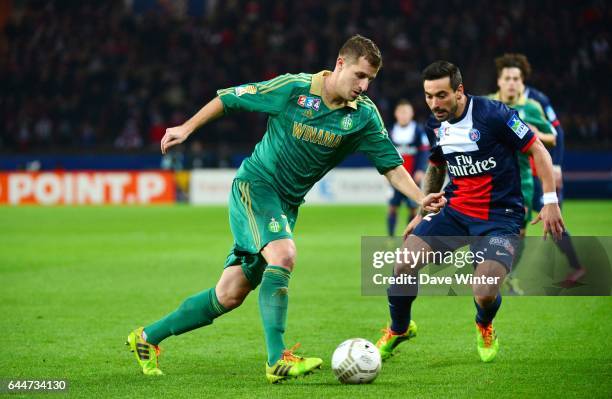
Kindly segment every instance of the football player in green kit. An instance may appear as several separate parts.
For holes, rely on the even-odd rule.
[[[527,98],[523,91],[524,86],[523,65],[523,59],[516,54],[505,54],[495,59],[498,81],[496,82],[500,91],[488,97],[502,102],[508,106],[518,111],[520,117],[547,147],[552,147],[556,145],[555,130],[547,119],[541,106],[537,101]],[[524,238],[527,224],[532,220],[532,207],[534,192],[533,174],[528,154],[517,152],[521,181],[521,189],[526,210],[525,217],[520,233]],[[506,279],[506,283],[513,293],[522,295],[524,291],[520,288],[518,279],[510,274]],[[514,261],[518,265],[523,247],[522,241]]]
[[[371,40],[357,35],[350,38],[340,50],[333,73],[327,70],[314,74],[285,74],[265,82],[247,84],[217,91],[218,95],[183,125],[168,129],[161,142],[161,150],[164,154],[172,147],[183,142],[198,128],[223,115],[237,111],[254,111],[268,114],[267,131],[249,158],[244,160],[233,182],[229,203],[230,225],[234,240],[219,281],[214,287],[187,298],[175,311],[148,326],[134,330],[128,337],[128,343],[145,375],[160,375],[158,344],[167,337],[181,334],[212,323],[214,319],[239,306],[250,292],[260,285],[259,304],[268,356],[265,369],[267,380],[272,383],[308,374],[323,364],[320,358],[298,356],[285,346],[283,338],[287,318],[289,280],[296,260],[296,250],[292,233],[300,206],[311,187],[349,154],[362,151],[394,187],[427,209],[437,211],[446,203],[440,192],[424,196],[402,165],[403,161],[390,140],[376,106],[364,93],[382,65],[380,51]]]

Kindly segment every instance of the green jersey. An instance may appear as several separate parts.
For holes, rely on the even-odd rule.
[[[252,181],[263,181],[272,186],[283,200],[292,205],[300,205],[312,186],[350,154],[357,152],[363,152],[382,174],[402,164],[402,159],[389,138],[377,108],[367,96],[361,95],[354,101],[347,102],[339,108],[331,107],[322,100],[323,79],[332,72],[323,71],[316,74],[285,74],[268,81],[243,85],[219,90],[217,93],[223,104],[225,113],[243,110],[263,112],[269,115],[266,133],[256,146],[251,156],[244,160],[237,173],[237,178]]]

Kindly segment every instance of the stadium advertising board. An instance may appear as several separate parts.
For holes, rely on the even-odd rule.
[[[13,173],[0,173],[0,204],[17,205],[27,204],[36,205],[71,205],[134,204],[159,204],[175,202],[175,183],[173,173],[157,171],[139,172],[35,172]]]
[[[344,168],[330,171],[326,176],[313,187],[306,197],[306,204],[384,204],[388,199],[391,193],[389,183],[374,168]],[[227,204],[232,182],[237,171],[233,169],[201,169],[192,171],[190,185],[190,204]]]

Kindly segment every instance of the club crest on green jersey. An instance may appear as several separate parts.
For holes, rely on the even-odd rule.
[[[349,130],[352,128],[353,122],[352,117],[350,113],[349,113],[343,117],[340,123],[341,128],[344,130]]]
[[[269,224],[268,225],[268,230],[273,233],[277,233],[281,231],[281,227],[280,223],[273,218],[271,218],[271,220]]]

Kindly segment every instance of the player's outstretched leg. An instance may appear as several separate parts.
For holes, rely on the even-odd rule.
[[[197,328],[212,324],[214,319],[239,306],[250,291],[250,286],[239,265],[226,267],[217,285],[188,298],[172,313],[144,328],[137,328],[129,334],[126,344],[135,355],[138,363],[145,375],[161,375],[162,373],[159,367],[159,342],[172,335],[179,335]]]
[[[393,356],[395,350],[399,344],[416,336],[417,330],[417,325],[411,318],[411,309],[418,290],[418,283],[412,285],[408,284],[402,285],[398,284],[392,285],[387,289],[389,310],[391,319],[391,325],[382,330],[383,334],[378,340],[376,344],[380,352],[383,361]],[[427,243],[417,236],[411,235],[406,240],[404,246],[411,252],[419,252],[423,251],[423,255],[431,251],[430,247]],[[398,276],[403,274],[416,276],[415,282],[418,282],[418,270],[422,267],[422,262],[415,264],[408,263],[404,264],[396,264],[394,270],[394,274]],[[424,259],[426,256],[415,256],[408,259]]]
[[[266,379],[272,383],[277,383],[286,379],[300,377],[311,373],[323,363],[321,358],[306,358],[295,355],[293,351],[297,346],[287,351],[284,341],[284,334],[286,326],[288,303],[288,286],[295,259],[295,245],[291,239],[281,239],[270,243],[261,251],[268,264],[263,274],[259,295],[260,312],[263,324],[268,355],[266,366]]]

